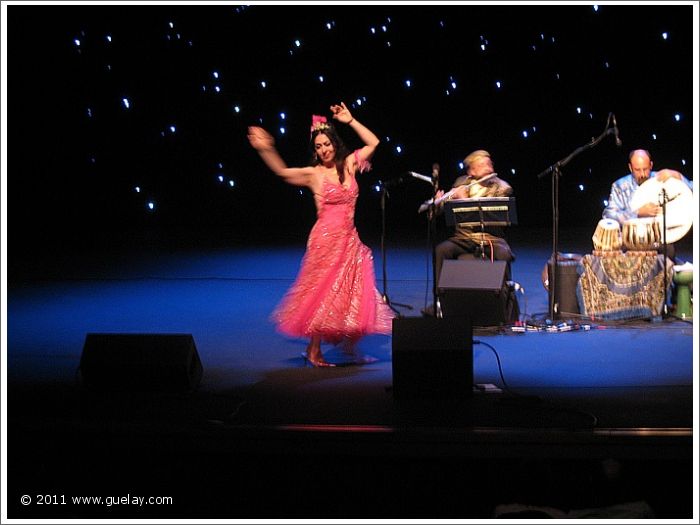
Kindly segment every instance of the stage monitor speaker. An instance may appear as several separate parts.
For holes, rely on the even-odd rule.
[[[507,261],[461,260],[444,260],[438,283],[438,293],[443,317],[469,318],[473,326],[497,326],[511,321],[508,309],[509,291],[505,283]]]
[[[452,318],[448,319],[440,319],[433,317],[393,318],[392,335],[392,360],[393,394],[395,399],[436,398],[465,398],[472,395],[473,387],[473,368],[472,327],[468,320]]]
[[[189,392],[195,390],[204,371],[191,334],[139,334],[87,333],[80,363],[80,372],[84,386],[96,390],[151,392]]]

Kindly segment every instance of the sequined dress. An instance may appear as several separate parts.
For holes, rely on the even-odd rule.
[[[359,188],[353,176],[349,189],[324,178],[321,203],[317,212],[317,219],[310,233],[299,273],[294,283],[273,313],[273,318],[279,331],[286,335],[297,337],[321,336],[323,341],[337,344],[345,337],[358,337],[372,333],[391,334],[392,311],[383,301],[376,287],[372,251],[361,242],[354,224],[354,214]]]

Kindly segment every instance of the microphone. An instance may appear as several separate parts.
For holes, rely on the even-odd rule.
[[[413,177],[422,180],[431,184],[432,184],[433,180],[429,177],[425,175],[411,171],[407,172]]]
[[[622,141],[619,137],[619,132],[616,121],[616,117],[615,117],[614,113],[611,113],[612,122],[614,135],[615,137],[615,143],[618,148],[622,145]]]

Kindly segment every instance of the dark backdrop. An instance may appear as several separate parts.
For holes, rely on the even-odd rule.
[[[430,174],[432,162],[440,163],[440,183],[446,189],[461,172],[459,164],[469,151],[482,148],[491,151],[497,172],[516,189],[520,226],[551,226],[550,177],[538,178],[538,173],[603,132],[610,111],[616,115],[624,146],[617,148],[611,135],[563,168],[560,225],[595,228],[613,180],[627,173],[627,152],[636,146],[652,150],[657,167],[673,167],[692,177],[692,7],[671,5],[571,6],[496,5],[394,6],[8,6],[8,238],[11,259],[41,249],[123,242],[174,240],[188,246],[305,238],[314,217],[312,196],[275,178],[246,142],[246,126],[259,123],[276,134],[279,150],[291,166],[308,163],[308,130],[312,113],[329,115],[330,104],[345,100],[355,116],[383,139],[371,172],[362,178],[357,223],[362,235],[375,239],[380,227],[379,184],[414,171]],[[388,229],[392,238],[422,238],[426,219],[415,211],[431,192],[427,184],[411,178],[388,193]],[[340,130],[350,148],[360,145],[357,136],[341,125]]]

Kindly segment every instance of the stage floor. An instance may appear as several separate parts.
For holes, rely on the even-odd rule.
[[[430,475],[437,475],[436,461],[455,475],[475,467],[509,469],[522,474],[545,462],[585,465],[584,472],[606,460],[622,461],[629,477],[641,463],[653,463],[656,474],[680,477],[690,483],[694,408],[693,322],[672,319],[592,324],[591,329],[559,333],[476,330],[473,351],[474,395],[467,399],[395,399],[392,389],[392,338],[376,335],[363,338],[359,348],[379,361],[368,365],[318,369],[305,367],[301,355],[307,342],[278,335],[268,317],[296,275],[304,243],[287,246],[239,246],[207,250],[102,251],[63,259],[58,265],[38,264],[8,282],[7,383],[11,494],[35,488],[58,490],[65,481],[53,470],[74,465],[60,456],[69,451],[81,472],[103,485],[114,486],[91,461],[128,465],[142,474],[128,459],[131,446],[140,461],[153,461],[161,483],[172,476],[168,461],[192,475],[194,461],[218,472],[218,456],[226,464],[234,458],[242,476],[255,476],[251,458],[275,458],[280,468],[262,470],[278,479],[272,491],[293,480],[282,468],[310,468],[318,475],[328,460],[350,479],[360,464],[371,470],[373,462],[392,472],[391,480],[414,478],[418,474],[403,461],[428,465]],[[78,369],[86,333],[192,334],[204,372],[198,389],[190,394],[94,393],[81,387]],[[413,307],[397,309],[405,316],[416,316],[432,298],[428,252],[420,247],[393,244],[386,249],[387,281],[383,283],[381,254],[373,244],[377,285],[392,301]],[[511,241],[516,253],[512,279],[521,284],[520,308],[523,315],[546,317],[548,299],[540,277],[551,250],[546,235],[524,232]],[[491,493],[498,480],[485,475],[490,481],[479,490],[471,482],[466,484],[486,499],[437,511],[437,503],[382,504],[382,489],[371,483],[375,494],[355,517],[384,511],[408,518],[414,511],[445,517],[470,513],[487,518],[496,503],[509,503]],[[238,502],[246,517],[335,515],[331,503],[282,506],[264,513]],[[658,481],[647,485],[661,490],[654,506],[657,516],[690,511],[685,489],[670,496]],[[561,251],[585,253],[589,244],[578,234],[562,235]],[[16,507],[14,517],[47,516],[48,509]],[[324,345],[329,361],[342,361],[340,349]],[[26,465],[44,470],[43,482],[30,479]],[[599,500],[566,500],[570,509],[603,502]],[[201,517],[203,505],[190,502],[184,509]],[[692,261],[692,246],[680,246],[679,257]],[[70,476],[73,489],[85,489],[87,480]],[[263,487],[248,494],[252,501],[263,497]],[[19,460],[13,448],[36,458]],[[210,507],[233,511],[231,504]],[[121,469],[118,481],[130,475]],[[328,472],[318,479],[333,481]]]

